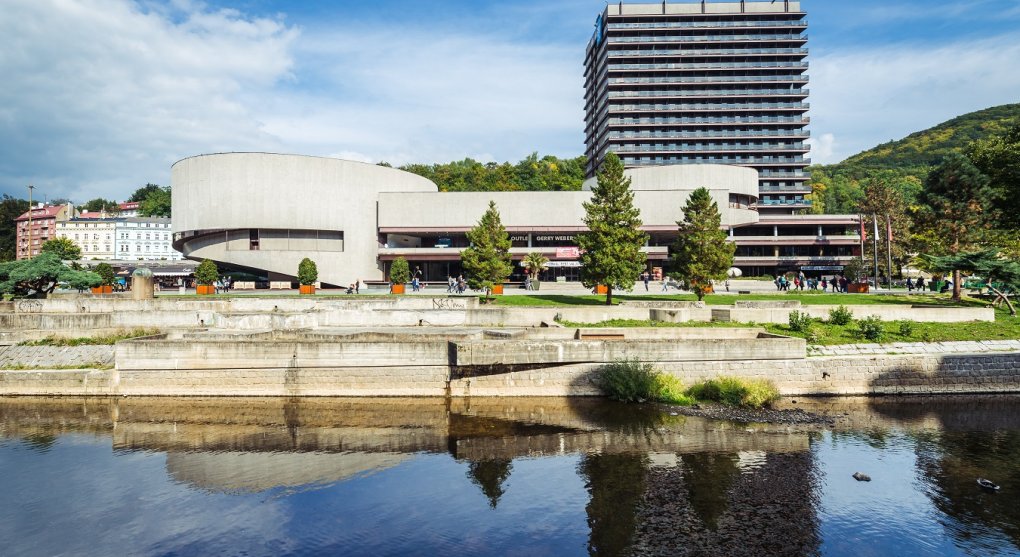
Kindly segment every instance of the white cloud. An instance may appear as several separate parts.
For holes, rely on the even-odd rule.
[[[812,159],[816,162],[827,161],[832,159],[836,143],[835,136],[831,133],[824,133],[817,137],[813,137],[806,142],[810,146]]]
[[[18,193],[30,179],[51,197],[64,196],[81,199],[98,195],[121,198],[148,181],[165,180],[170,164],[177,158],[209,150],[259,149],[278,144],[253,117],[253,98],[288,77],[292,62],[289,49],[299,32],[273,20],[243,18],[233,11],[205,11],[191,6],[189,12],[145,11],[127,0],[7,0],[0,15],[0,34],[6,42],[0,53],[0,74],[5,76],[5,86],[0,89],[0,106],[6,107],[0,117],[0,188]]]
[[[393,30],[334,25],[311,32],[287,25],[282,19],[252,18],[233,10],[213,10],[190,0],[168,3],[123,0],[8,0],[0,14],[0,34],[6,41],[0,52],[0,72],[6,82],[0,93],[0,191],[21,195],[30,181],[49,197],[68,197],[81,201],[97,196],[122,198],[145,182],[169,183],[169,166],[178,159],[200,153],[249,150],[347,156],[361,161],[442,162],[469,156],[481,160],[516,160],[534,150],[569,156],[583,151],[581,47],[518,43],[495,34],[441,31],[424,27]]]
[[[845,54],[821,56],[813,60],[811,76],[812,130],[822,141],[814,146],[813,163],[834,163],[885,141],[898,139],[965,113],[1020,100],[1020,35],[1010,34],[981,40],[948,43],[939,47],[903,46],[877,48]],[[821,148],[828,133],[838,135],[840,141],[831,143],[831,152]]]

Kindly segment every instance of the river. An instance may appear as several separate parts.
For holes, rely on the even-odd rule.
[[[832,426],[795,426],[730,423],[676,415],[654,408],[590,399],[112,399],[0,398],[0,555],[68,555],[396,555],[612,556],[617,555],[1020,555],[1020,396],[785,400],[780,404],[836,416]],[[992,479],[1002,487],[996,494],[979,488],[977,477]],[[871,476],[869,483],[853,479],[855,471]]]

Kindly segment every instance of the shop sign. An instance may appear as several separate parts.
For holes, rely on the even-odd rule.
[[[556,259],[577,259],[580,255],[578,247],[565,247],[563,248],[556,248],[555,255]]]

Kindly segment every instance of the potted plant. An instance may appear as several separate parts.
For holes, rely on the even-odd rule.
[[[390,269],[391,294],[405,294],[405,285],[410,279],[410,271],[407,261],[402,257],[398,257],[393,262]]]
[[[861,281],[864,271],[863,264],[860,259],[854,258],[844,267],[843,276],[847,279],[848,285],[847,289],[849,293],[869,293],[869,284]]]
[[[531,280],[531,288],[536,291],[540,289],[539,273],[548,268],[549,259],[538,252],[533,252],[528,254],[523,258],[522,262]]]
[[[215,262],[207,259],[200,263],[195,272],[195,276],[197,284],[196,290],[198,295],[209,295],[215,293],[214,283],[219,279],[218,269]]]
[[[101,280],[100,285],[92,288],[92,292],[95,294],[108,294],[113,292],[113,284],[116,277],[113,269],[109,264],[104,262],[99,264],[94,268],[94,272],[99,276]]]
[[[297,277],[300,285],[300,294],[305,295],[310,295],[315,293],[315,284],[318,278],[317,264],[306,256],[299,264]]]

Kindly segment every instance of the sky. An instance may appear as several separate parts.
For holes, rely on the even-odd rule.
[[[170,185],[170,165],[185,157],[211,152],[254,151],[306,154],[394,164],[447,162],[469,157],[482,161],[517,161],[535,151],[567,158],[583,154],[583,53],[605,0],[447,0],[427,2],[407,0],[349,1],[345,0],[4,0],[0,15],[0,193],[26,198],[29,183],[39,198],[68,198],[79,203],[97,197],[121,200],[147,182]],[[863,150],[974,110],[1020,101],[1020,0],[803,0],[809,21],[812,160],[832,164]]]

